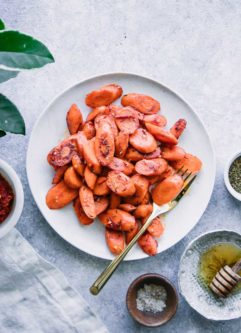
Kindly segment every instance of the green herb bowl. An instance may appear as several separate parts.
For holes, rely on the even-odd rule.
[[[232,156],[227,163],[224,170],[224,181],[227,189],[232,196],[236,199],[240,201],[241,201],[241,193],[237,192],[232,186],[230,182],[229,175],[229,171],[232,164],[237,158],[241,156],[241,151],[237,152],[233,155]]]

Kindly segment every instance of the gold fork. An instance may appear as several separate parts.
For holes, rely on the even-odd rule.
[[[193,176],[192,177],[192,173],[189,173],[188,170],[182,171],[183,167],[177,171],[177,174],[181,172],[181,176],[184,177],[184,184],[182,189],[176,198],[166,204],[159,206],[153,202],[153,211],[145,223],[139,231],[121,253],[109,264],[96,280],[90,288],[90,292],[94,295],[97,295],[101,290],[117,268],[122,261],[137,241],[144,233],[150,225],[153,219],[156,217],[173,209],[185,194],[190,187],[197,175]]]

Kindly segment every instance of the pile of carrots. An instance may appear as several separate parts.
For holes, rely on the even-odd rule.
[[[55,170],[53,181],[54,186],[47,192],[46,203],[50,209],[60,209],[73,201],[73,205],[77,218],[82,225],[88,225],[94,222],[97,216],[105,228],[106,242],[111,252],[116,255],[120,253],[136,234],[141,226],[151,214],[153,207],[153,201],[159,205],[164,204],[176,197],[183,185],[183,178],[177,174],[177,170],[182,167],[194,173],[200,172],[202,163],[197,157],[185,152],[177,143],[186,126],[186,121],[180,118],[170,129],[166,128],[167,121],[165,117],[157,112],[160,110],[160,103],[151,97],[142,94],[132,93],[122,96],[121,101],[121,106],[113,104],[123,93],[122,88],[116,84],[109,84],[88,94],[85,99],[86,105],[92,109],[84,122],[82,114],[76,104],[72,105],[67,113],[66,120],[70,136],[61,142],[49,152],[47,159],[49,163]],[[164,225],[161,217],[156,217],[144,235],[139,239],[138,244],[147,255],[156,255],[158,243],[155,239],[164,233]]]

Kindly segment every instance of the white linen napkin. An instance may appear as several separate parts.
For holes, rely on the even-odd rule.
[[[100,320],[92,311],[83,298],[73,289],[70,286],[62,273],[49,263],[37,254],[31,246],[15,228],[10,233],[0,240],[0,333],[91,333],[95,332],[102,333],[109,333]]]

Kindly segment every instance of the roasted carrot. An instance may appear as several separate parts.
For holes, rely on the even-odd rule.
[[[78,190],[76,189],[72,189],[67,186],[63,180],[51,188],[48,192],[46,196],[46,202],[47,206],[51,209],[59,209],[67,205],[74,199],[78,196]]]
[[[110,196],[110,203],[109,207],[112,209],[117,208],[120,204],[121,200],[120,196],[113,192],[112,192]]]
[[[147,232],[139,238],[138,243],[138,244],[144,252],[150,256],[153,256],[157,254],[157,250],[158,244],[154,237],[148,232]]]
[[[96,216],[96,211],[95,206],[93,192],[86,186],[84,185],[80,188],[79,193],[79,197],[81,205],[85,213],[89,218],[94,219]]]
[[[164,179],[163,181],[156,185],[156,186],[151,192],[153,201],[157,204],[160,205],[167,203],[175,198],[181,190],[183,185],[183,181],[182,177],[176,174],[177,175],[170,176]]]
[[[142,128],[138,128],[130,137],[130,144],[137,150],[142,153],[151,153],[156,150],[157,146],[157,143],[153,136],[146,130]]]
[[[170,132],[178,139],[181,135],[185,129],[187,124],[186,120],[184,119],[180,119],[171,127]]]
[[[107,185],[111,190],[113,192],[119,195],[124,197],[133,195],[135,192],[135,188],[134,183],[131,178],[130,178],[123,173],[118,171],[110,171],[107,178]]]
[[[74,201],[73,205],[74,209],[74,210],[79,221],[82,225],[87,225],[92,224],[94,220],[88,217],[83,210],[80,202],[79,197],[77,197]]]
[[[166,126],[167,122],[167,120],[163,115],[157,114],[152,114],[150,115],[144,115],[144,119],[143,119],[145,123],[150,123],[154,125],[162,127]]]
[[[95,127],[93,122],[91,121],[87,121],[83,126],[82,130],[87,139],[90,140],[94,137],[95,137],[96,133]]]
[[[125,237],[126,241],[126,244],[129,244],[130,242],[138,232],[139,230],[139,225],[137,221],[136,220],[134,228],[131,230],[126,232],[125,234],[126,238]]]
[[[127,212],[120,209],[109,209],[104,213],[99,215],[99,218],[102,224],[104,224],[106,227],[114,230],[129,231],[133,229],[135,225],[135,219],[132,215]]]
[[[72,157],[72,164],[74,169],[79,175],[83,177],[84,175],[85,164],[84,163],[78,155],[77,154]]]
[[[137,218],[144,218],[149,217],[149,216],[152,212],[153,211],[153,207],[152,204],[142,204],[138,206],[134,212],[134,216]]]
[[[82,113],[81,112],[76,104],[72,104],[70,108],[67,113],[66,120],[67,124],[70,134],[75,134],[77,133],[80,126],[82,125],[83,121]]]
[[[187,152],[182,160],[172,162],[171,164],[173,167],[173,168],[177,170],[181,168],[184,170],[188,170],[188,172],[193,172],[191,173],[196,174],[201,170],[202,164],[201,160],[197,157],[191,154],[188,153]]]
[[[145,177],[138,174],[135,175],[131,177],[131,179],[133,182],[136,190],[133,196],[124,198],[125,203],[129,203],[135,206],[136,205],[141,204],[143,201],[148,192],[149,183],[147,179]]]
[[[136,210],[136,206],[132,205],[133,204],[124,203],[122,205],[121,203],[118,207],[118,208],[123,210],[127,212],[134,212],[132,211]]]
[[[174,145],[178,143],[178,141],[176,137],[169,131],[167,131],[160,127],[152,124],[150,123],[146,123],[146,127],[149,132],[158,140],[163,143]]]
[[[108,195],[111,191],[110,190],[106,183],[107,177],[99,177],[96,182],[95,185],[94,189],[93,191],[95,195],[102,196]]]
[[[114,136],[110,125],[111,124],[102,122],[102,124],[98,126],[97,133],[96,131],[95,146],[95,150],[96,156],[101,165],[106,166],[112,162],[114,157],[115,147]]]
[[[84,174],[84,178],[86,183],[91,190],[93,190],[94,189],[97,178],[97,175],[90,170],[88,166],[86,166],[85,169]]]
[[[159,237],[164,233],[165,229],[163,221],[163,218],[159,217],[155,217],[157,218],[154,218],[150,225],[147,229],[150,234],[154,237]]]
[[[79,176],[75,171],[75,169],[71,165],[66,171],[64,175],[64,180],[67,186],[74,189],[78,189],[82,186],[82,182],[80,177]]]
[[[118,135],[115,139],[115,155],[120,158],[123,158],[125,155],[128,147],[129,139],[129,134],[128,134],[124,132],[120,131]]]
[[[95,201],[95,206],[96,214],[97,216],[102,213],[106,210],[109,204],[109,200],[105,197],[98,197]]]
[[[183,159],[185,155],[185,153],[184,149],[178,146],[166,146],[162,148],[162,157],[167,160],[170,161],[175,161]]]
[[[57,168],[54,176],[52,182],[52,184],[58,184],[62,179],[66,170],[67,170],[69,166],[68,165],[64,165],[64,166]]]
[[[129,162],[125,160],[114,157],[113,160],[108,166],[111,170],[123,172],[124,174],[128,175],[132,174],[134,170],[134,165]]]
[[[95,142],[93,138],[92,140],[88,141],[83,147],[83,152],[84,158],[90,170],[97,174],[101,173],[101,166],[98,160],[97,159],[95,152]]]
[[[137,172],[142,175],[147,176],[154,176],[162,174],[167,168],[167,163],[164,159],[160,158],[155,158],[157,159],[148,160],[144,159],[136,163],[135,168],[136,172]]]
[[[86,119],[86,122],[91,121],[93,121],[96,117],[97,115],[102,114],[109,114],[110,112],[110,111],[109,107],[103,106],[99,106],[101,107],[97,107],[92,110],[88,115]]]
[[[124,95],[121,100],[122,105],[125,106],[129,106],[133,107],[142,113],[147,114],[152,114],[157,113],[160,109],[160,103],[156,100],[149,96],[141,94],[133,93],[129,93],[131,94]]]
[[[115,255],[117,255],[121,253],[125,247],[125,241],[123,232],[106,229],[105,232],[105,236],[106,242],[110,251]]]
[[[108,106],[122,95],[122,89],[119,85],[115,84],[110,84],[104,86],[97,90],[92,91],[92,92],[87,95],[85,101],[87,105],[93,108],[95,107],[104,106]]]

